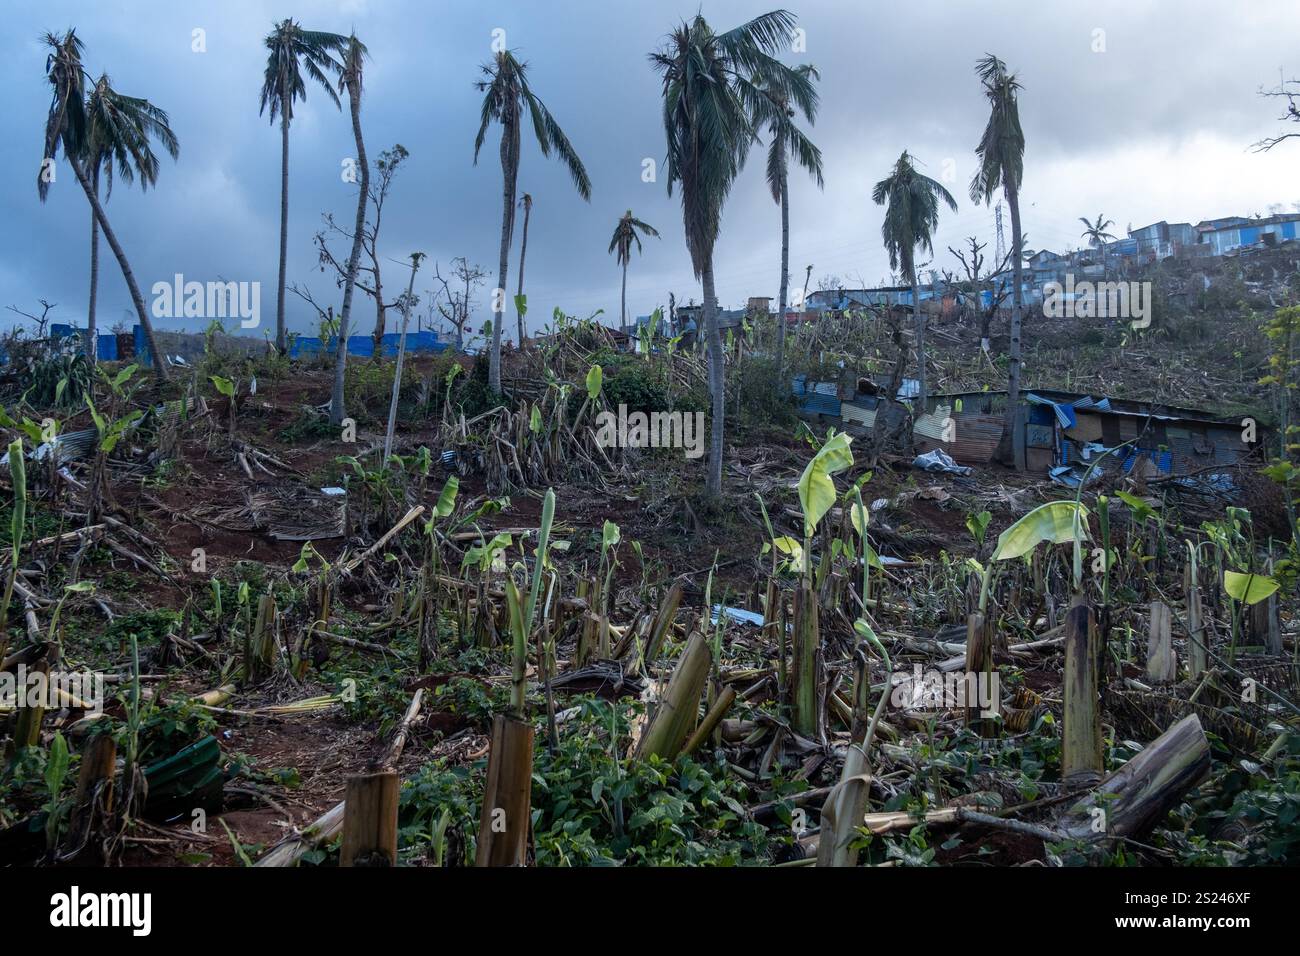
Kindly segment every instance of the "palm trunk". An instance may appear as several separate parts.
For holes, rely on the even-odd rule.
[[[282,147],[280,220],[279,268],[277,290],[276,348],[283,355],[286,351],[286,335],[285,302],[287,258],[288,207],[289,166],[288,162],[289,144],[289,122],[288,115],[282,111],[281,117]]]
[[[532,203],[525,201],[525,212],[521,240],[521,252],[517,296],[523,296],[524,270],[527,242],[527,235]],[[518,333],[518,345],[522,350],[525,340],[524,316],[517,299],[516,306]]]
[[[340,425],[345,416],[344,395],[350,324],[350,314],[361,252],[369,181],[368,165],[360,122],[360,89],[358,83],[349,83],[349,95],[353,133],[357,150],[360,175],[358,202],[354,228],[354,239],[348,264],[338,330],[335,372],[331,398],[331,422],[336,426]]]
[[[501,356],[502,328],[504,317],[504,300],[508,271],[509,248],[512,236],[518,165],[518,128],[516,123],[507,123],[502,134],[501,156],[503,173],[503,211],[499,263],[499,279],[494,295],[492,342],[489,357],[489,388],[496,394],[501,394]]]
[[[97,362],[97,325],[96,320],[99,255],[99,229],[95,214],[92,208],[91,219],[90,265],[90,282],[87,317],[87,340],[85,344],[86,354],[92,366]],[[97,162],[91,174],[92,186],[95,196],[98,197],[100,169]]]
[[[1022,284],[1021,227],[1017,188],[1009,183],[1005,189],[1009,207],[1012,227],[1013,268],[1012,313],[1010,327],[1007,410],[1000,450],[1002,459],[1012,458],[1014,466],[1019,470],[1024,464],[1014,453],[1018,444],[1011,435],[1015,426],[1020,398],[1022,299]]]
[[[625,257],[623,262],[621,292],[621,320],[620,329],[625,332],[628,331],[626,303],[626,284],[628,263],[628,259]]]
[[[137,314],[138,320],[144,332],[156,374],[160,380],[165,382],[170,380],[163,355],[157,346],[153,328],[146,309],[144,300],[125,254],[112,229],[88,177],[79,160],[69,157],[69,163],[85,193],[104,237],[117,260]]]
[[[711,394],[711,431],[709,467],[706,486],[709,496],[719,496],[722,489],[722,463],[724,435],[725,396],[723,343],[718,323],[712,257],[710,252],[701,276],[703,289],[703,315],[708,345],[708,375]]]
[[[786,331],[786,313],[788,301],[789,259],[789,224],[787,163],[783,153],[781,161],[780,197],[782,237],[781,252],[781,274],[777,320],[777,346],[776,363],[778,388],[783,388],[781,376],[783,363]]]
[[[912,291],[918,361],[918,380],[919,392],[917,406],[917,416],[925,414],[928,396],[926,374],[925,316],[922,312],[919,294],[919,285],[913,264],[909,269],[909,276]],[[895,397],[890,395],[891,400]]]

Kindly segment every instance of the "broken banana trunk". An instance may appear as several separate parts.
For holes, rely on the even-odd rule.
[[[819,735],[821,702],[823,682],[823,668],[817,593],[809,583],[804,582],[795,590],[793,652],[791,680],[791,716],[793,729],[802,736],[815,740]]]

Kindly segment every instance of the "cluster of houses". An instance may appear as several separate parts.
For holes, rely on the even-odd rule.
[[[1012,451],[1020,467],[1075,487],[1100,458],[1102,470],[1170,477],[1230,490],[1233,478],[1231,468],[1257,448],[1257,438],[1238,421],[1219,419],[1206,412],[1154,402],[1125,401],[1105,396],[1042,389],[1024,393],[1013,417]],[[1167,259],[1209,261],[1217,257],[1246,256],[1300,240],[1299,213],[1251,217],[1237,216],[1192,223],[1159,222],[1129,231],[1126,238],[1063,254],[1041,249],[1025,256],[1023,301],[1032,306],[1040,304],[1051,285],[1134,275],[1139,270]],[[921,408],[916,381],[905,380],[895,400],[911,407],[914,445],[919,453],[939,449],[963,465],[984,465],[992,462],[1007,420],[1007,392],[989,391],[929,395]],[[880,381],[806,381],[801,375],[793,380],[792,389],[804,418],[861,433],[870,432],[882,402]],[[913,290],[902,285],[860,289],[824,289],[810,293],[801,308],[787,310],[786,322],[811,321],[824,312],[869,307],[911,307]],[[931,273],[929,282],[918,287],[922,310],[943,316],[967,304],[963,290]],[[721,326],[738,326],[746,316],[773,314],[771,298],[751,298],[745,308],[722,311]],[[677,326],[702,322],[699,305],[677,308]],[[1001,292],[1009,291],[1010,274],[996,278]],[[984,289],[981,303],[988,307],[993,292]]]
[[[1160,221],[1128,232],[1128,236],[1091,247],[1058,253],[1050,250],[1028,251],[1023,271],[1022,301],[1032,306],[1041,305],[1050,285],[1134,275],[1136,271],[1167,259],[1208,261],[1217,258],[1243,256],[1300,241],[1300,212],[1251,217],[1232,216],[1192,223]],[[825,289],[809,292],[803,304],[796,302],[787,309],[786,321],[792,324],[814,320],[823,312],[861,308],[912,307],[912,288],[906,284],[857,289]],[[980,290],[978,303],[960,284],[932,271],[917,289],[923,310],[946,316],[964,305],[989,305],[995,292],[988,288]],[[745,307],[721,310],[718,321],[722,328],[739,326],[746,316],[774,313],[771,297],[751,297]],[[663,328],[663,334],[676,335],[692,320],[702,328],[701,305],[677,306],[675,328]],[[992,283],[1003,296],[1009,291],[1013,279],[1009,271],[994,278]],[[649,323],[649,316],[637,318],[637,326]]]

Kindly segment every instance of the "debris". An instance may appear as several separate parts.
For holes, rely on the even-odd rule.
[[[912,463],[914,467],[931,472],[956,474],[965,476],[973,474],[973,469],[967,466],[958,465],[950,456],[941,449],[936,448],[915,458]]]

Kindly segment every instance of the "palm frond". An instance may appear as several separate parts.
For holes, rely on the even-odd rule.
[[[355,38],[327,32],[303,30],[295,20],[286,19],[276,24],[263,42],[269,52],[259,99],[259,113],[269,112],[269,119],[273,124],[278,117],[287,122],[292,120],[294,101],[305,99],[307,88],[302,72],[321,85],[337,107],[342,107],[334,85],[326,71],[340,75],[346,67],[332,55],[345,58]],[[365,47],[356,41],[363,52]]]
[[[1008,72],[1006,64],[992,54],[987,54],[976,63],[976,72],[982,82],[986,98],[990,105],[990,115],[976,150],[979,164],[970,186],[970,196],[973,202],[989,202],[998,187],[1019,189],[1023,175],[1023,157],[1025,140],[1018,113],[1018,93],[1022,88],[1016,76]]]
[[[42,203],[47,198],[50,179],[45,175],[45,163],[54,160],[61,145],[70,162],[78,162],[84,157],[86,148],[86,122],[84,92],[86,78],[81,58],[85,47],[71,28],[62,35],[47,33],[42,40],[50,49],[46,62],[46,77],[52,88],[51,102],[47,115],[44,137],[43,163],[37,177],[38,194]]]

